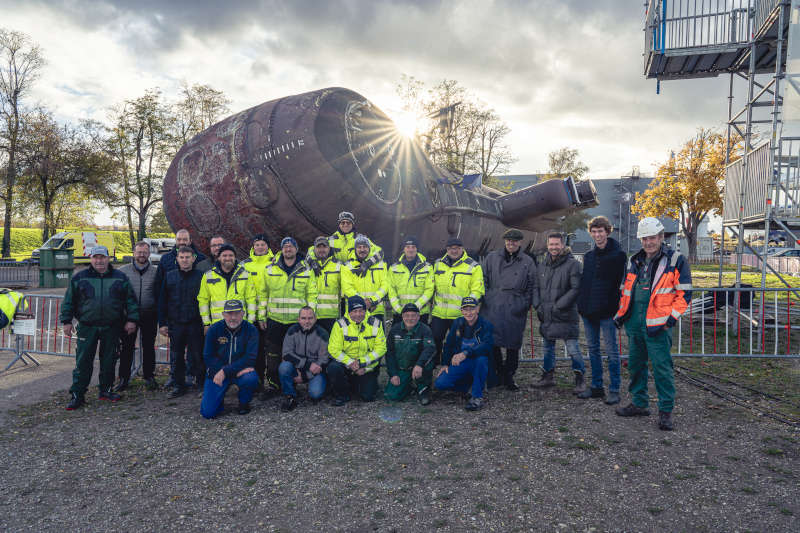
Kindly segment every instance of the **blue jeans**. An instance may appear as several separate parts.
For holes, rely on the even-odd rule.
[[[575,371],[585,372],[585,367],[582,355],[579,346],[578,339],[563,339],[568,353],[572,360],[572,369]],[[555,352],[556,340],[543,339],[544,343],[543,368],[544,372],[549,372],[555,368]]]
[[[587,342],[592,374],[591,388],[599,389],[603,387],[603,375],[602,358],[600,350],[600,335],[602,331],[606,354],[608,358],[608,368],[610,383],[609,392],[619,392],[621,368],[620,361],[620,353],[618,344],[617,329],[612,319],[591,320],[584,317],[583,320]]]
[[[283,394],[295,397],[297,396],[294,379],[297,374],[297,370],[291,362],[287,361],[282,361],[278,368],[279,379]],[[326,387],[326,378],[323,371],[313,377],[308,383],[308,392],[310,398],[316,400],[320,398],[324,395]]]
[[[203,417],[208,419],[216,417],[223,412],[224,408],[223,400],[227,389],[234,383],[239,387],[238,398],[240,404],[249,404],[253,395],[259,384],[257,374],[255,371],[246,373],[239,377],[230,378],[226,378],[221,386],[216,385],[211,378],[206,377],[201,405],[201,413]]]
[[[457,366],[450,365],[447,372],[440,375],[435,382],[435,387],[439,390],[454,390],[462,392],[468,392],[471,388],[471,395],[475,398],[482,398],[483,394],[483,390],[487,379],[489,362],[488,357],[484,356],[473,358],[468,358],[463,361]]]

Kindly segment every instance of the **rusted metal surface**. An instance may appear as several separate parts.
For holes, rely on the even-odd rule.
[[[524,231],[526,248],[532,248],[537,232],[553,227],[556,218],[597,199],[591,186],[577,190],[570,182],[547,182],[505,197],[488,191],[465,190],[440,180],[452,177],[447,172],[433,165],[417,144],[400,135],[384,113],[359,94],[343,88],[330,88],[267,102],[227,118],[194,137],[179,151],[166,174],[164,187],[165,211],[172,229],[187,228],[200,248],[206,250],[210,237],[220,234],[235,246],[241,258],[246,255],[252,234],[266,233],[274,250],[282,237],[292,235],[305,247],[318,235],[329,235],[336,230],[338,212],[346,210],[356,214],[356,227],[386,249],[388,257],[395,257],[404,238],[411,235],[419,237],[422,251],[437,254],[450,236],[458,236],[473,254],[503,245],[501,237],[510,222]],[[504,197],[510,211],[504,224]]]

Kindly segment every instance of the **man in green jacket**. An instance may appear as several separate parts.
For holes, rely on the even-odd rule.
[[[408,303],[402,309],[402,321],[394,324],[387,337],[386,365],[389,376],[384,395],[388,401],[402,401],[415,390],[420,404],[424,406],[430,404],[430,391],[432,382],[433,360],[435,353],[435,345],[432,332],[429,326],[420,321],[420,310],[414,303]]]
[[[122,330],[130,335],[136,331],[139,314],[136,297],[128,279],[122,272],[112,269],[106,246],[96,246],[91,251],[90,267],[74,275],[66,292],[59,317],[65,336],[72,336],[73,318],[78,320],[77,332],[76,367],[73,373],[73,383],[70,389],[71,399],[66,409],[73,410],[84,405],[84,397],[91,380],[94,357],[99,342],[100,348],[99,399],[116,403],[121,397],[110,390],[113,383],[116,350]]]

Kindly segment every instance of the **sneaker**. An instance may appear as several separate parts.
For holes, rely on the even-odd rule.
[[[431,403],[430,392],[427,387],[418,393],[418,401],[420,405],[425,406],[429,405]]]
[[[672,431],[674,428],[671,412],[667,412],[659,411],[659,429],[666,431]]]
[[[620,407],[616,408],[615,413],[619,416],[625,417],[640,416],[650,416],[650,411],[646,408],[641,408],[631,403],[624,407]]]
[[[159,389],[159,385],[157,381],[153,377],[145,379],[145,386],[147,390],[151,391],[155,391]]]
[[[71,400],[67,405],[65,409],[70,411],[75,410],[81,407],[86,403],[83,396],[76,393],[72,393]]]
[[[543,371],[539,381],[533,384],[533,388],[546,388],[551,387],[555,385],[554,370],[548,371]]]
[[[620,396],[618,391],[609,391],[608,395],[605,401],[606,405],[614,405],[620,403]]]
[[[241,415],[245,415],[251,412],[251,407],[249,403],[245,403],[245,404],[240,403],[238,409],[238,414]]]
[[[281,411],[288,412],[294,409],[297,405],[297,401],[295,397],[290,395],[286,395],[280,406]]]
[[[586,389],[578,395],[576,396],[581,399],[600,398],[605,398],[605,393],[604,388],[592,388]]]
[[[333,402],[333,405],[338,407],[346,405],[349,401],[349,398],[345,397],[336,397]]]
[[[129,386],[129,379],[127,378],[120,378],[120,379],[118,383],[114,388],[114,392],[121,392],[126,390]]]
[[[110,391],[100,391],[98,396],[99,400],[105,401],[109,401],[114,403],[122,399],[120,395]]]
[[[482,409],[483,405],[483,398],[479,398],[471,397],[465,406],[465,409],[469,411],[476,411]]]
[[[574,379],[574,387],[573,394],[578,395],[582,393],[586,390],[586,386],[584,378],[584,373],[576,370],[574,373],[575,378]]]
[[[516,383],[513,377],[512,376],[508,376],[504,379],[506,389],[509,391],[515,392],[520,390],[520,388]]]
[[[185,389],[183,388],[178,387],[174,387],[168,392],[167,397],[169,399],[174,399],[183,396],[185,393]]]

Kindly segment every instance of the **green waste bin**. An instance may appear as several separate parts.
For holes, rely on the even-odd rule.
[[[74,267],[73,249],[62,250],[40,249],[39,277],[40,287],[49,288],[67,287],[71,279]]]

